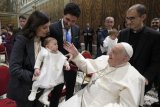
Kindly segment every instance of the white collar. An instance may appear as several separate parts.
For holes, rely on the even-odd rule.
[[[155,30],[159,32],[160,30],[159,28]]]
[[[64,25],[64,23],[63,18],[61,19],[62,29],[66,29]],[[71,26],[68,30],[68,31],[71,30]]]
[[[63,21],[63,17],[61,20],[62,28],[65,29]]]

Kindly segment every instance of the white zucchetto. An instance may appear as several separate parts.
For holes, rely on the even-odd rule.
[[[133,49],[131,45],[125,42],[120,42],[120,44],[122,44],[125,49],[125,50],[129,56],[131,58],[133,54]]]

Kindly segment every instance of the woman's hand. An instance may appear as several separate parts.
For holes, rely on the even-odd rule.
[[[68,64],[66,67],[65,65],[65,70],[69,71],[70,70],[70,66]]]
[[[36,68],[33,75],[32,80],[33,81],[37,80],[37,79],[40,74],[40,69]]]

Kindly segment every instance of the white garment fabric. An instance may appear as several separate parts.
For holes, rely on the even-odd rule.
[[[37,59],[37,56],[41,48],[41,42],[39,37],[35,37],[34,40],[34,49],[35,55],[35,59]]]
[[[41,72],[36,81],[33,82],[34,86],[44,88],[51,88],[59,84],[64,82],[63,70],[63,66],[70,63],[67,62],[67,61],[65,56],[59,51],[57,52],[59,53],[54,53],[49,50],[42,47],[41,46],[41,50],[38,55],[37,58],[35,65],[34,69],[35,68],[40,68],[40,70]],[[42,63],[42,68],[41,66]]]
[[[160,32],[160,31],[159,27],[158,29],[155,30],[159,32]]]
[[[125,49],[125,50],[130,58],[132,57],[133,53],[133,48],[132,48],[130,44],[129,46],[129,44],[125,42],[121,42],[121,43]]]
[[[104,55],[94,60],[92,59],[84,59],[82,55],[79,54],[76,58],[72,59],[80,69],[85,72],[90,73],[94,73],[90,82],[87,86],[72,97],[68,100],[60,105],[59,107],[138,107],[143,104],[144,94],[145,79],[144,78],[135,68],[128,63],[124,65],[117,68],[111,67],[109,67],[108,62],[108,55]],[[92,84],[92,81],[95,80],[96,78],[95,84]]]
[[[109,54],[111,50],[112,47],[116,44],[117,44],[118,40],[117,38],[114,40],[109,37],[111,36],[107,36],[103,42],[103,46],[100,46],[101,50],[102,53],[107,52],[107,54]]]
[[[2,43],[2,36],[0,36],[0,46]]]

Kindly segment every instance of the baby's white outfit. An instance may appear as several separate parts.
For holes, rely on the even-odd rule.
[[[107,54],[109,54],[112,48],[116,43],[117,45],[118,39],[117,38],[114,40],[109,37],[111,36],[107,36],[103,42],[103,46],[100,46],[102,53],[107,52]]]
[[[59,84],[64,83],[63,66],[67,64],[69,65],[69,64],[66,57],[59,51],[56,53],[51,52],[50,50],[45,48],[41,47],[41,49],[39,53],[38,54],[36,62],[34,67],[35,69],[38,68],[40,69],[40,74],[37,78],[35,82],[34,80],[32,87],[32,91],[29,97],[27,98],[31,101],[35,100],[35,98],[38,88],[45,88],[44,92],[40,99],[38,100],[42,100],[44,98],[42,97],[47,97],[47,101],[48,99],[48,95],[54,87],[55,86]],[[48,102],[45,104],[48,105]],[[43,101],[40,102],[44,103]]]

